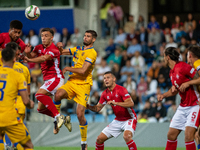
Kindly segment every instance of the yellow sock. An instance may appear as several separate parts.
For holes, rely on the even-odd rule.
[[[0,140],[0,150],[4,150],[4,144],[3,140]]]
[[[87,144],[86,143],[87,139],[87,125],[88,127],[87,121],[86,121],[85,125],[81,126],[83,125],[79,125],[81,136],[81,143]]]
[[[56,103],[53,99],[53,102],[55,106],[59,113],[60,113],[61,101],[57,102]]]

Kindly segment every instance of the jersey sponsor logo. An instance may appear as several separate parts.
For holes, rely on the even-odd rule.
[[[82,54],[82,57],[85,53],[84,51]]]
[[[195,69],[193,67],[190,71],[190,75],[191,74],[193,73]]]

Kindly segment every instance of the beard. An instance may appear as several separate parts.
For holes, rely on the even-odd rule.
[[[86,42],[88,43],[84,42],[82,43],[86,46],[91,45],[91,42]]]

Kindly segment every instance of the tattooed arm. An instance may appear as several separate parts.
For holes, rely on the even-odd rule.
[[[93,106],[92,106],[88,104],[87,105],[86,109],[88,109],[95,112],[99,112],[105,105],[105,104],[98,103],[97,105]]]

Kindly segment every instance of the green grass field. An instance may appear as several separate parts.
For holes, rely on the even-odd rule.
[[[80,150],[80,147],[35,147],[34,150]],[[126,147],[105,147],[104,150],[128,150],[128,148]],[[144,148],[140,147],[136,150],[163,150],[166,148],[155,148],[157,147],[153,148],[146,148],[146,147]],[[93,147],[89,147],[88,150],[94,150],[95,148]],[[185,150],[185,148],[177,148],[177,150]]]

